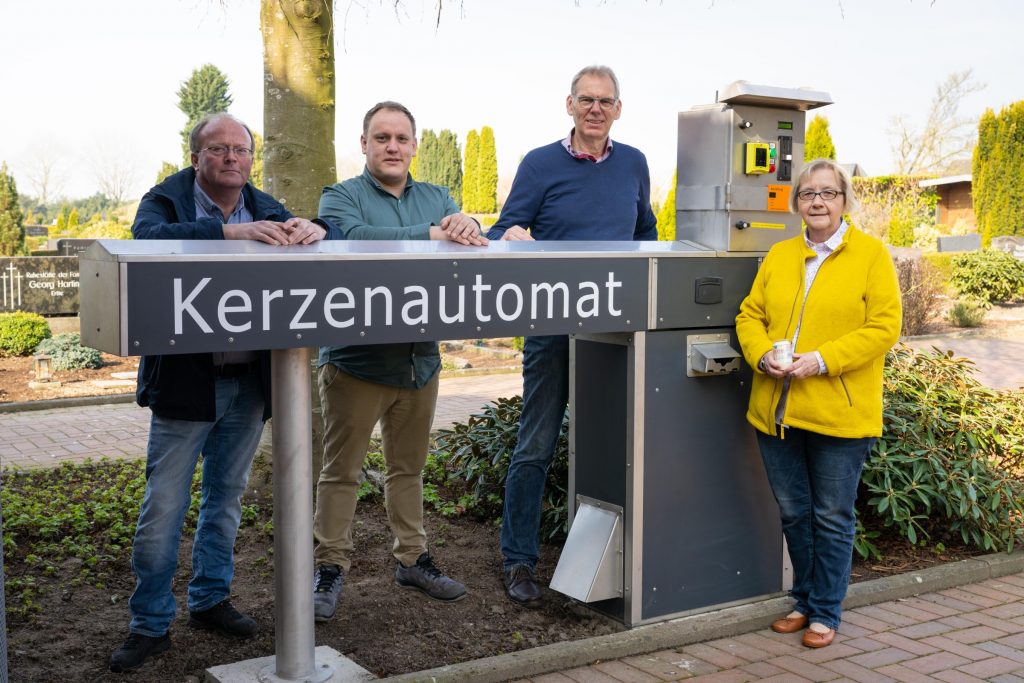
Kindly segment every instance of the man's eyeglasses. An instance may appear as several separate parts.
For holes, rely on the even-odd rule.
[[[797,193],[797,196],[800,201],[807,202],[813,201],[816,196],[820,196],[824,201],[830,201],[845,193],[841,191],[828,189],[818,192],[807,190],[801,191]]]
[[[200,150],[208,152],[216,157],[225,157],[229,150],[233,152],[236,157],[243,158],[248,158],[252,156],[253,150],[246,147],[230,147],[223,145],[211,145]]]
[[[578,108],[585,111],[591,109],[596,101],[602,110],[607,111],[612,109],[618,101],[617,98],[597,98],[586,96],[579,96],[574,98]]]

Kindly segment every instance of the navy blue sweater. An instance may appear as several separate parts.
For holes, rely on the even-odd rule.
[[[637,149],[618,142],[614,143],[609,157],[600,163],[573,158],[559,141],[530,151],[521,162],[499,219],[487,232],[488,239],[498,239],[513,225],[531,228],[531,234],[535,240],[657,240],[656,220],[650,205],[650,178],[645,156]]]

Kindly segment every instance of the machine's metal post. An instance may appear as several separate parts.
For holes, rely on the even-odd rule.
[[[312,449],[310,379],[308,348],[272,350],[273,466],[276,655],[274,665],[263,672],[262,680],[307,681],[328,679],[332,671],[316,666],[311,582],[313,569],[312,526]]]

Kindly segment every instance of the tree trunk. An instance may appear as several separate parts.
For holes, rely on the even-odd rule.
[[[316,215],[322,187],[336,182],[334,131],[335,127],[335,90],[332,0],[261,0],[261,29],[264,47],[264,189],[280,201],[294,214],[308,218]]]

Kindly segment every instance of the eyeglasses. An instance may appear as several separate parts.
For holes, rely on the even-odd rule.
[[[612,109],[618,101],[617,98],[596,98],[588,96],[575,97],[575,101],[578,108],[585,111],[590,110],[595,103],[599,103],[600,108],[605,111]]]
[[[808,190],[801,191],[797,193],[797,196],[800,201],[807,202],[813,201],[816,196],[820,196],[822,200],[829,201],[836,199],[840,195],[844,195],[844,192],[830,189],[826,189],[819,192]]]
[[[208,152],[216,157],[225,157],[229,150],[233,152],[238,158],[247,158],[252,156],[253,150],[246,147],[231,147],[223,145],[211,145],[200,150]]]

